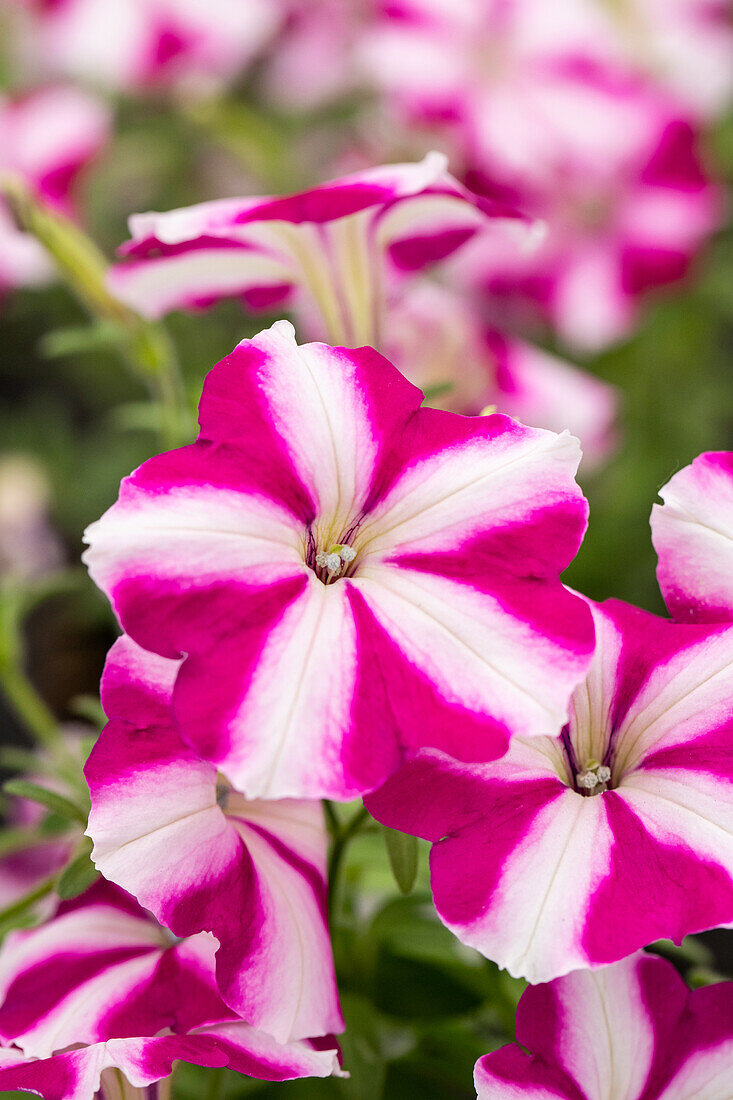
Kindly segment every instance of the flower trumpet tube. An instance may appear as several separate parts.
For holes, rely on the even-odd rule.
[[[475,235],[492,228],[528,241],[528,220],[508,205],[474,195],[448,173],[445,156],[431,152],[421,163],[389,165],[358,172],[291,196],[223,199],[165,213],[137,214],[130,219],[132,239],[122,250],[124,260],[110,272],[110,284],[117,297],[148,317],[158,317],[174,309],[203,307],[225,297],[241,297],[251,308],[293,302],[319,314],[323,332],[331,343],[379,345],[386,280],[393,272],[413,271],[446,257]]]

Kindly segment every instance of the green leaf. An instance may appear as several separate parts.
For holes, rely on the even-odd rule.
[[[102,321],[82,326],[76,326],[55,330],[44,335],[39,342],[39,352],[45,359],[73,355],[83,352],[96,352],[116,347],[120,341],[123,331],[119,324],[111,321]]]
[[[156,432],[160,430],[162,417],[160,408],[148,402],[126,402],[115,407],[109,414],[109,420],[113,428],[117,431],[131,432],[142,431]]]
[[[52,763],[37,755],[31,750],[10,746],[3,746],[0,750],[0,767],[10,771],[54,775],[55,769]]]
[[[56,891],[61,899],[73,898],[84,892],[97,878],[99,873],[90,858],[91,848],[91,840],[81,852],[70,862],[62,873],[56,887]]]
[[[418,860],[418,844],[416,838],[384,826],[383,828],[386,846],[390,864],[395,880],[402,894],[409,894],[413,888],[417,874]]]
[[[374,972],[374,1000],[377,1008],[383,1012],[413,1024],[462,1016],[477,1011],[484,999],[484,991],[478,987],[471,969],[462,964],[436,965],[420,960],[414,960],[385,948],[379,951]]]
[[[4,784],[3,789],[6,793],[31,800],[40,804],[53,813],[86,826],[87,820],[87,813],[68,798],[39,785],[23,779],[12,779]]]

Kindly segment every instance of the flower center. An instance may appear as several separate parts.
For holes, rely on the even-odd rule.
[[[322,582],[327,584],[348,572],[349,568],[356,558],[356,552],[350,545],[337,543],[332,545],[326,550],[318,551],[315,555],[314,562],[311,567]]]
[[[608,766],[601,764],[596,759],[591,759],[586,762],[585,768],[580,772],[576,774],[575,781],[578,792],[585,796],[597,795],[607,790],[611,777],[611,770]]]
[[[577,727],[571,733],[571,726],[566,726],[561,733],[562,752],[564,757],[564,763],[562,770],[564,781],[578,793],[585,797],[600,794],[612,787],[612,770],[611,747],[591,737],[579,737]]]

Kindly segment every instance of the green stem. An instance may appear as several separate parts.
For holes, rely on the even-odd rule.
[[[332,802],[328,799],[324,799],[323,804],[326,821],[329,833],[332,837],[336,837],[339,833],[341,828],[339,819]]]
[[[59,771],[63,778],[76,789],[80,789],[80,765],[66,744],[56,719],[18,664],[9,660],[0,660],[0,688],[13,709],[36,742],[48,750],[57,762]]]
[[[161,433],[165,446],[176,447],[189,438],[190,430],[188,412],[176,353],[168,334],[161,326],[138,319],[130,327],[129,356],[131,369],[143,377],[151,395],[158,405],[161,416]]]
[[[133,373],[144,381],[160,408],[162,433],[166,446],[176,446],[187,438],[189,425],[179,368],[172,343],[163,327],[145,319],[113,296],[107,286],[107,262],[95,243],[72,222],[48,207],[19,178],[6,174],[0,180],[2,191],[19,227],[34,236],[52,257],[59,273],[90,315],[119,333],[118,343],[122,356]]]
[[[328,903],[329,921],[333,919],[338,895],[340,874],[346,850],[351,839],[359,832],[370,816],[366,808],[362,806],[352,817],[349,821],[342,825],[337,823],[336,830],[333,834],[331,849],[328,864]],[[330,806],[331,813],[335,819],[334,808]]]
[[[20,668],[12,663],[0,662],[0,684],[6,697],[28,730],[39,743],[54,753],[58,752],[63,745],[62,736],[55,718]]]

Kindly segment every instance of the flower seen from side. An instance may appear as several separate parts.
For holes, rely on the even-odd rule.
[[[511,206],[474,195],[449,174],[444,156],[431,152],[421,163],[389,165],[363,170],[291,196],[220,199],[175,211],[134,215],[130,221],[132,239],[121,250],[125,260],[112,268],[109,285],[117,296],[146,316],[160,316],[172,310],[204,307],[222,298],[240,297],[250,308],[295,305],[306,318],[316,313],[315,332],[333,343],[379,345],[387,280],[445,258],[471,238],[491,230],[527,244],[531,238],[527,220]]]

